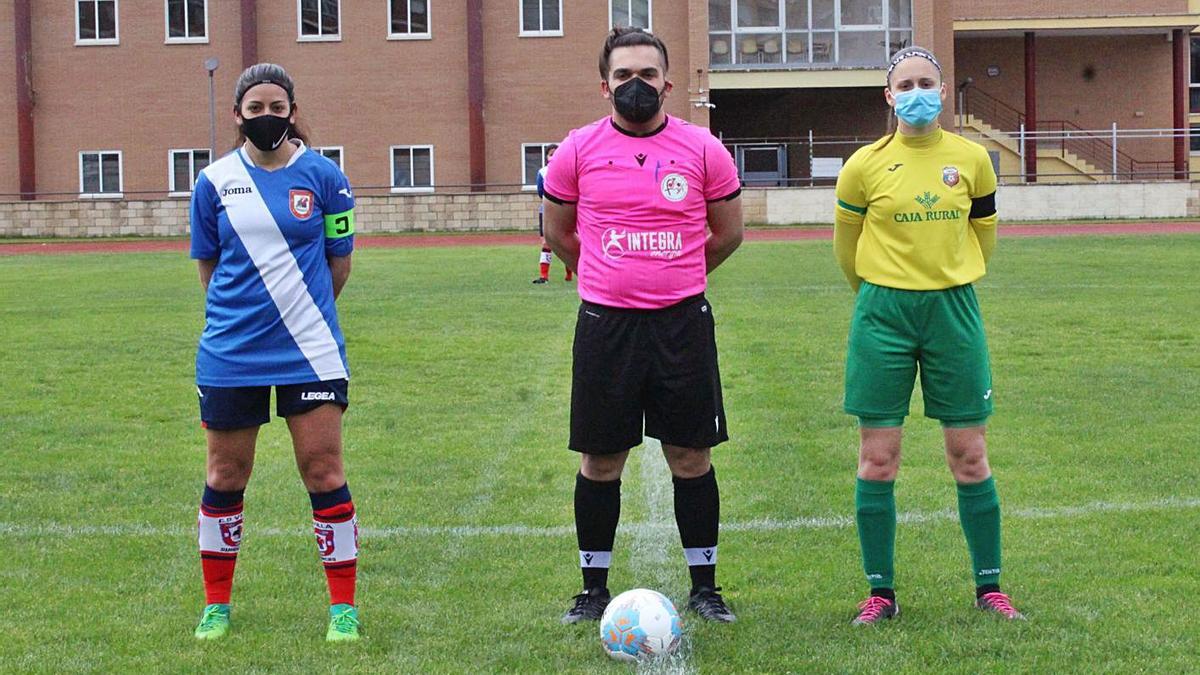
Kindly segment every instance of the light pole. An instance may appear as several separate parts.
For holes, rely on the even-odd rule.
[[[214,74],[219,65],[219,61],[217,57],[210,57],[204,61],[204,66],[207,71],[209,80],[210,125],[210,148],[209,164],[215,160],[216,133],[215,102]]]

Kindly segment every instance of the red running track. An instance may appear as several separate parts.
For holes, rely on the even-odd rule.
[[[1200,233],[1200,222],[1168,221],[1089,224],[1006,225],[1000,226],[1000,237],[1042,237],[1092,235],[1148,235]],[[189,244],[184,239],[107,241],[99,239],[90,241],[47,242],[41,243],[0,243],[0,256],[40,254],[90,253],[131,253],[164,251],[187,252]],[[356,248],[400,248],[511,245],[536,245],[539,239],[531,233],[438,234],[416,235],[364,235],[356,238]],[[746,231],[746,241],[787,241],[832,239],[831,228],[791,228],[765,229],[751,228]]]

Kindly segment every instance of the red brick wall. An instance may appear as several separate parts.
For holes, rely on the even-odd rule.
[[[82,150],[122,150],[125,193],[143,190],[165,190],[168,182],[168,148],[203,148],[209,145],[208,78],[202,62],[214,54],[222,61],[216,80],[218,103],[218,145],[228,148],[234,140],[227,124],[220,124],[222,109],[227,121],[233,84],[240,67],[239,7],[233,2],[208,2],[210,44],[165,44],[164,3],[157,0],[125,0],[119,3],[119,46],[75,46],[74,3],[40,0],[33,6],[34,119],[38,192],[79,192],[78,153]],[[5,23],[0,32],[11,33],[11,23]]]
[[[0,149],[0,195],[14,193],[19,190],[18,158],[17,151],[18,144],[16,106],[16,95],[13,17],[13,3],[11,0],[0,5]]]
[[[1037,37],[1038,89],[1038,113],[1041,120],[1067,120],[1085,129],[1108,129],[1115,120],[1120,128],[1170,128],[1173,124],[1171,105],[1171,46],[1162,35]],[[959,78],[972,77],[977,88],[1019,110],[1024,110],[1024,39],[1015,38],[959,38],[956,48]],[[1138,160],[1168,160],[1172,157],[1170,140],[1131,139],[1119,141],[1120,148]],[[999,66],[1000,76],[988,77],[987,66]],[[1091,80],[1084,79],[1085,68],[1095,72]]]
[[[1090,0],[1086,2],[1058,0],[1051,0],[1047,2],[1033,2],[1029,0],[954,0],[954,18],[979,19],[997,18],[1056,17],[1097,17],[1101,16],[1186,14],[1188,10],[1188,0]]]

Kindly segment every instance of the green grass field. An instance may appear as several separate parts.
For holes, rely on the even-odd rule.
[[[246,503],[246,532],[234,590],[234,633],[222,644],[199,644],[190,636],[203,602],[194,530],[205,456],[192,383],[195,344],[204,318],[193,262],[172,254],[0,257],[0,552],[0,672],[121,672],[624,672],[601,654],[596,626],[562,627],[557,621],[579,584],[572,517],[574,454],[566,451],[570,350],[577,295],[557,273],[548,287],[531,286],[537,245],[523,247],[361,250],[340,309],[353,371],[352,406],[346,420],[347,470],[364,529],[359,598],[368,638],[355,646],[324,644],[326,590],[311,535],[309,506],[279,419],[264,429]],[[936,423],[924,418],[916,395],[899,483],[898,588],[905,614],[879,629],[853,630],[847,624],[865,591],[852,520],[856,430],[840,409],[842,361],[852,298],[832,260],[828,242],[748,243],[711,280],[732,441],[715,451],[724,504],[719,581],[741,621],[729,626],[703,625],[685,616],[685,646],[667,669],[695,672],[1182,672],[1195,670],[1200,618],[1196,611],[1200,464],[1196,452],[1200,366],[1200,302],[1195,275],[1200,236],[1004,240],[979,293],[990,334],[997,402],[989,439],[1005,516],[1005,588],[1031,620],[1009,625],[973,610],[969,565]],[[648,585],[684,602],[688,583],[671,511],[669,480],[661,458],[636,449],[628,466],[611,585],[616,590]]]

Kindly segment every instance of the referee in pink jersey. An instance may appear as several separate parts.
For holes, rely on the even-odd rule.
[[[583,588],[563,618],[564,624],[599,619],[610,600],[607,579],[620,511],[620,479],[629,451],[647,436],[659,439],[673,478],[675,515],[692,583],[687,606],[705,619],[724,623],[736,620],[715,585],[719,520],[719,493],[710,448],[728,439],[718,366],[712,307],[704,295],[708,275],[737,249],[743,238],[740,182],[730,154],[709,130],[666,115],[661,108],[670,91],[667,48],[659,38],[641,29],[621,27],[608,34],[599,58],[600,92],[612,104],[612,115],[572,131],[560,145],[545,179],[545,237],[555,254],[579,274],[580,306],[574,339],[570,447],[582,456],[573,499]]]

